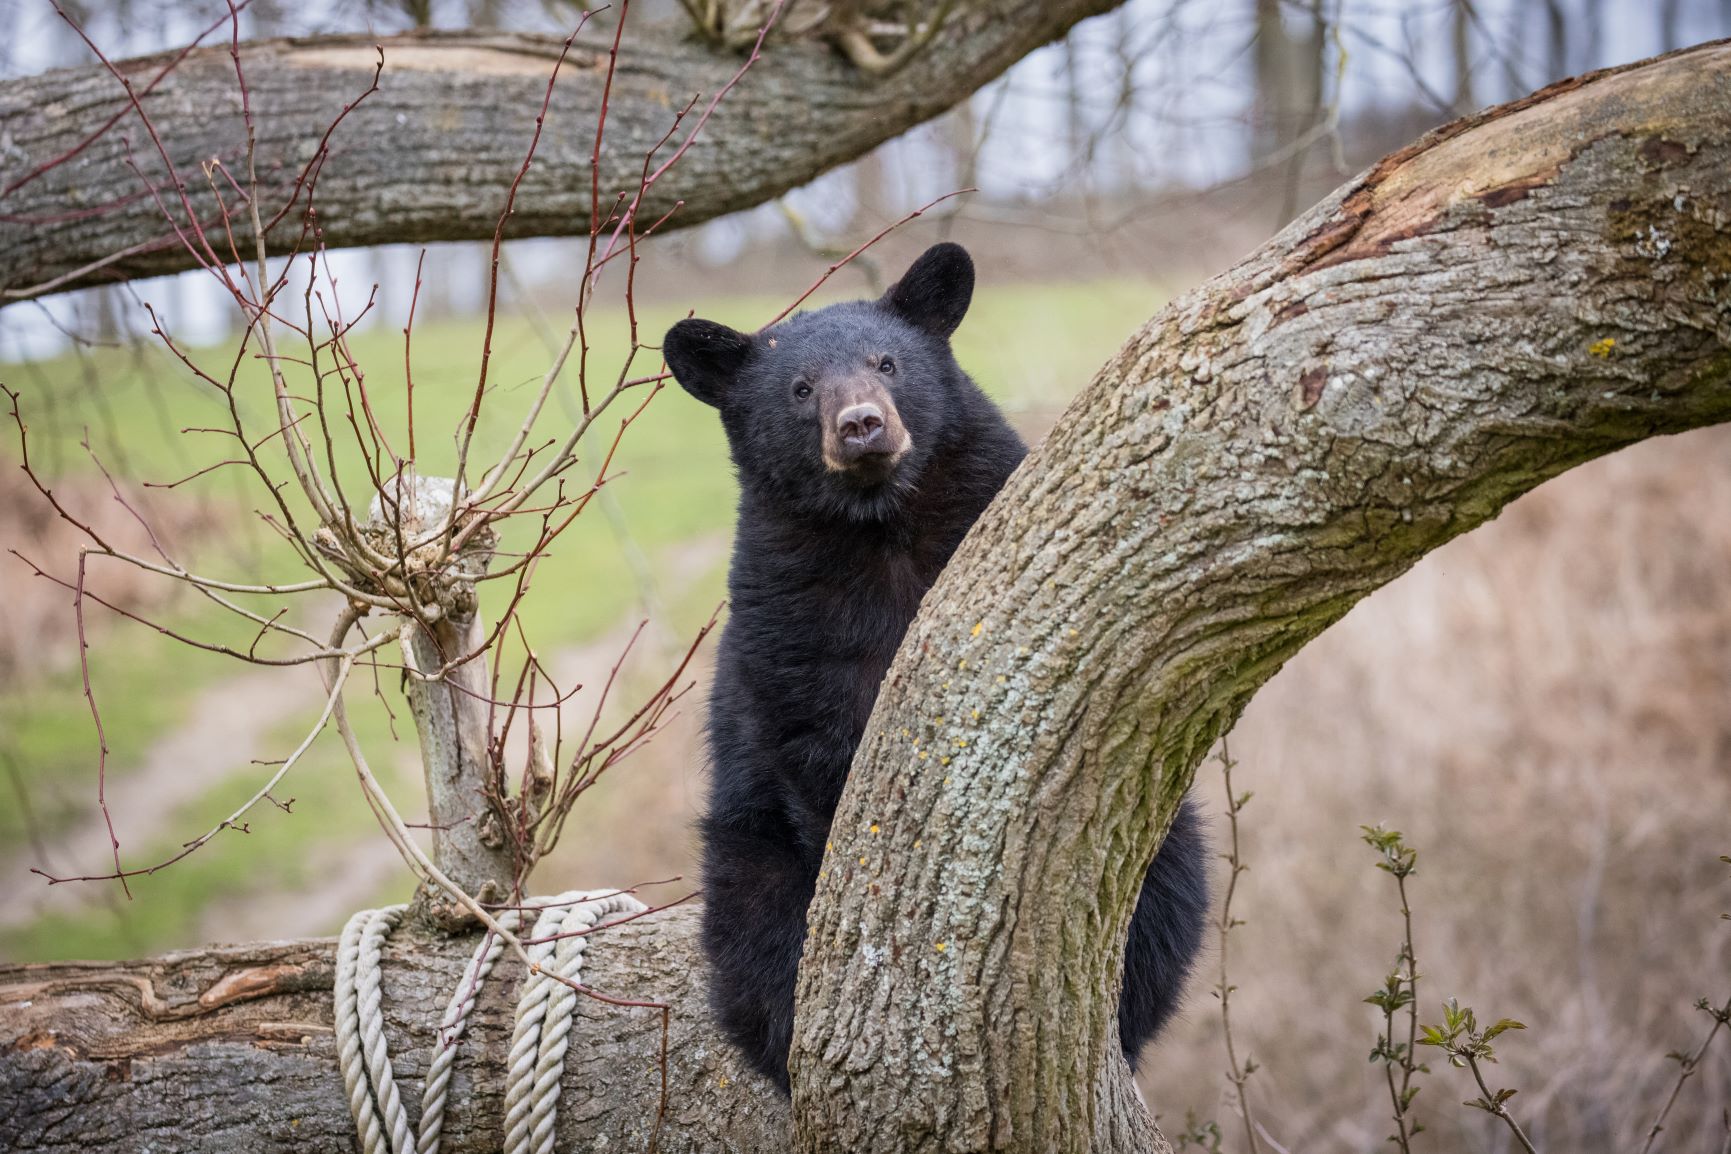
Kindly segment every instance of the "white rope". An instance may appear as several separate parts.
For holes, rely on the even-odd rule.
[[[350,919],[339,942],[336,997],[339,1054],[350,1099],[350,1106],[364,1154],[408,1154],[409,1128],[394,1081],[383,1032],[380,956],[384,939],[400,921],[406,907],[398,906],[362,912]]]
[[[584,893],[572,904],[544,908],[536,924],[528,951],[536,966],[525,980],[516,1011],[516,1023],[508,1062],[505,1154],[552,1154],[554,1127],[562,1070],[578,993],[567,982],[577,981],[589,930],[605,918],[632,913],[645,908],[630,895],[603,892],[601,896]]]
[[[504,949],[505,940],[490,931],[477,948],[462,976],[442,1019],[423,1088],[420,1132],[417,1144],[418,1154],[439,1154],[447,1096],[457,1051],[457,1042],[465,1029],[467,1018],[477,999],[480,988]],[[520,921],[520,910],[502,911],[497,919],[503,928],[514,933]]]
[[[482,985],[504,950],[503,938],[488,932],[472,956],[443,1015],[423,1086],[419,1135],[410,1123],[395,1082],[384,1033],[380,961],[384,941],[404,917],[405,905],[358,912],[346,924],[338,946],[335,992],[335,1011],[339,1061],[363,1154],[438,1154],[456,1049]],[[606,919],[640,913],[647,907],[630,895],[611,891],[573,891],[530,904],[541,912],[527,950],[535,965],[526,978],[518,1004],[507,1078],[506,1154],[551,1154],[560,1084],[578,991],[558,980],[578,981],[588,931]],[[508,909],[497,918],[506,929],[515,933],[523,913]]]

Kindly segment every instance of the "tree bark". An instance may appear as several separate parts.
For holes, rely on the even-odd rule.
[[[1101,371],[976,527],[927,600],[888,676],[836,820],[801,972],[791,1146],[810,1151],[1143,1150],[1164,1148],[1115,1056],[1113,1008],[1124,934],[1141,877],[1199,760],[1264,679],[1360,598],[1549,476],[1639,439],[1731,419],[1731,47],[1720,43],[1572,81],[1444,128],[1352,180],[1239,266],[1165,308]],[[171,1148],[346,1149],[351,1139],[330,1037],[329,942],[229,948],[122,966],[0,968],[0,1146],[136,1150],[142,1133]],[[674,911],[596,939],[586,975],[607,994],[671,1001],[670,1096],[660,1149],[776,1150],[789,1146],[786,1107],[738,1065],[707,1019],[690,915]],[[641,1148],[659,1096],[657,1014],[587,1004],[561,1111],[561,1148]],[[469,944],[405,938],[387,957],[386,1003],[411,1102],[433,1022]],[[502,963],[459,1067],[450,1150],[497,1144],[500,1050],[514,978]]]
[[[797,1146],[801,1151],[1084,1151],[1095,1140],[1097,1083],[1124,1077],[1112,1051],[1122,943],[1141,879],[1199,761],[1281,663],[1368,593],[1548,477],[1637,440],[1731,418],[1731,47],[1719,44],[1576,80],[1440,130],[1348,183],[1241,265],[1168,305],[1106,366],[1009,482],[928,595],[886,679],[833,825],[802,964],[792,1070]]]
[[[489,690],[485,658],[486,633],[478,613],[462,623],[446,618],[430,629],[419,625],[410,636],[406,654],[415,669],[426,673],[462,654],[480,654],[434,681],[407,678],[403,686],[419,738],[433,842],[432,857],[442,873],[466,893],[489,905],[513,901],[517,882],[523,871],[513,840],[506,833],[509,818],[487,793],[492,762],[487,743]],[[416,896],[418,911],[446,929],[475,928],[479,921],[438,888],[423,883]]]
[[[225,946],[125,964],[67,963],[0,967],[0,1149],[11,1151],[250,1151],[345,1152],[356,1148],[333,1033],[334,940]],[[786,1146],[787,1106],[779,1094],[735,1059],[708,1019],[694,910],[676,909],[606,930],[594,939],[585,956],[583,981],[607,995],[654,996],[671,1004],[667,1106],[656,1148],[662,1151],[773,1151]],[[643,1150],[660,1108],[661,1012],[579,999],[558,1114],[558,1150]],[[394,1069],[412,1120],[418,1123],[421,1086],[442,1011],[477,940],[417,933],[407,924],[390,939],[383,958],[383,1004]],[[483,987],[455,1067],[442,1148],[450,1154],[500,1150],[505,1068],[522,968],[505,961]]]
[[[380,84],[335,130],[315,193],[322,242],[331,247],[491,238],[526,153],[562,41],[530,34],[426,32],[377,41],[359,36],[243,43],[239,55],[255,120],[263,218],[296,204],[269,234],[274,251],[286,251],[299,235],[307,197],[294,187],[342,109],[369,89],[382,46],[385,65]],[[958,0],[941,35],[891,77],[868,79],[820,42],[777,40],[722,103],[691,149],[656,186],[640,213],[646,223],[684,202],[665,229],[684,227],[769,200],[952,107],[1035,49],[1122,0]],[[70,288],[196,267],[151,190],[185,231],[190,229],[164,165],[119,80],[96,65],[0,83],[0,304]],[[203,224],[226,257],[219,207],[202,167],[215,157],[245,184],[246,133],[234,63],[226,44],[194,50],[145,96],[168,56],[119,63],[148,113]],[[619,190],[637,190],[645,153],[672,128],[675,111],[699,93],[707,101],[739,69],[744,57],[714,50],[665,27],[626,33],[612,87],[599,182],[603,215]],[[505,236],[587,235],[591,218],[591,151],[610,42],[585,34],[565,60],[535,162],[525,176]],[[117,115],[117,122],[69,160],[26,181],[39,167],[68,154]],[[233,220],[243,255],[252,251],[243,211]],[[214,179],[232,208],[238,195],[220,175]]]

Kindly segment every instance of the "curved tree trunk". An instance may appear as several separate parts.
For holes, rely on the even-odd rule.
[[[1087,1150],[1094,1136],[1096,1081],[1123,1080],[1114,1013],[1124,937],[1143,875],[1200,759],[1280,665],[1365,595],[1534,486],[1576,464],[1641,439],[1731,418],[1731,47],[1720,44],[1581,79],[1440,130],[1341,188],[1240,266],[1171,303],[1104,368],[978,523],[926,600],[887,677],[833,825],[801,970],[792,1074],[799,1150]]]
[[[1122,938],[1142,874],[1199,758],[1279,665],[1365,594],[1551,475],[1639,439],[1731,418],[1731,46],[1714,45],[1567,83],[1436,132],[1345,186],[1236,269],[1172,303],[1102,370],[976,528],[926,602],[887,680],[839,812],[803,963],[794,1062],[794,1147],[810,1151],[1143,1150],[1163,1146],[1125,1078],[1111,1033]],[[0,1143],[13,1148],[137,1149],[141,1129],[175,1148],[347,1148],[347,1119],[329,1035],[329,942],[212,951],[126,966],[0,968]],[[775,1150],[786,1144],[786,1108],[736,1064],[703,1013],[690,915],[674,911],[598,937],[585,976],[610,995],[674,1001],[663,1149]],[[641,1149],[659,1097],[655,1015],[588,1004],[561,1111],[562,1146]],[[428,941],[388,956],[386,996],[412,1101],[430,1027],[468,946]],[[471,1056],[460,1062],[452,1150],[497,1145],[500,1051],[508,977],[485,998]]]
[[[384,40],[355,36],[242,43],[240,57],[255,120],[263,218],[296,205],[270,232],[283,251],[299,236],[306,199],[295,187],[331,123],[370,86],[382,50],[380,90],[363,100],[335,131],[316,187],[319,224],[327,247],[490,238],[525,155],[562,41],[528,34],[415,33]],[[640,218],[652,222],[683,201],[665,228],[681,228],[772,199],[957,104],[1025,55],[1122,0],[957,0],[940,37],[887,79],[868,79],[821,42],[777,40],[721,104],[695,144],[647,197]],[[100,64],[0,83],[0,304],[64,289],[196,267],[139,173],[146,175],[181,229],[191,232],[165,168],[120,82]],[[221,43],[192,52],[145,96],[169,55],[122,62],[219,253],[227,254],[216,201],[202,166],[216,157],[245,184],[246,138],[235,61]],[[604,213],[619,189],[637,189],[647,151],[671,129],[676,111],[697,95],[710,100],[745,61],[662,27],[626,34],[612,87],[599,184]],[[591,206],[590,155],[611,42],[585,33],[565,61],[537,156],[519,191],[506,236],[587,235]],[[39,167],[71,152],[115,117],[118,121],[72,159],[26,181]],[[241,254],[252,251],[243,211],[234,213]],[[233,208],[235,189],[215,178]]]

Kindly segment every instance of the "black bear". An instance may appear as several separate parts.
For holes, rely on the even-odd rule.
[[[881,299],[833,304],[750,335],[698,318],[673,325],[662,346],[667,365],[688,393],[719,410],[740,483],[737,533],[729,576],[731,615],[721,637],[709,713],[710,795],[703,820],[703,943],[711,968],[712,999],[720,1024],[754,1067],[787,1090],[796,976],[811,900],[834,810],[884,676],[925,592],[1027,450],[994,405],[958,365],[948,343],[970,304],[975,274],[967,252],[953,243],[929,249]],[[1129,932],[1118,1024],[1130,1064],[1172,1013],[1201,940],[1208,901],[1205,837],[1197,814],[1186,800],[1145,880]]]

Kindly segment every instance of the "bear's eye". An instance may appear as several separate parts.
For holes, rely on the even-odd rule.
[[[800,380],[795,383],[793,391],[796,399],[803,400],[809,398],[812,393],[812,388],[807,382]]]
[[[887,375],[893,375],[896,366],[894,361],[890,356],[886,355],[880,359],[878,366],[879,371]]]

